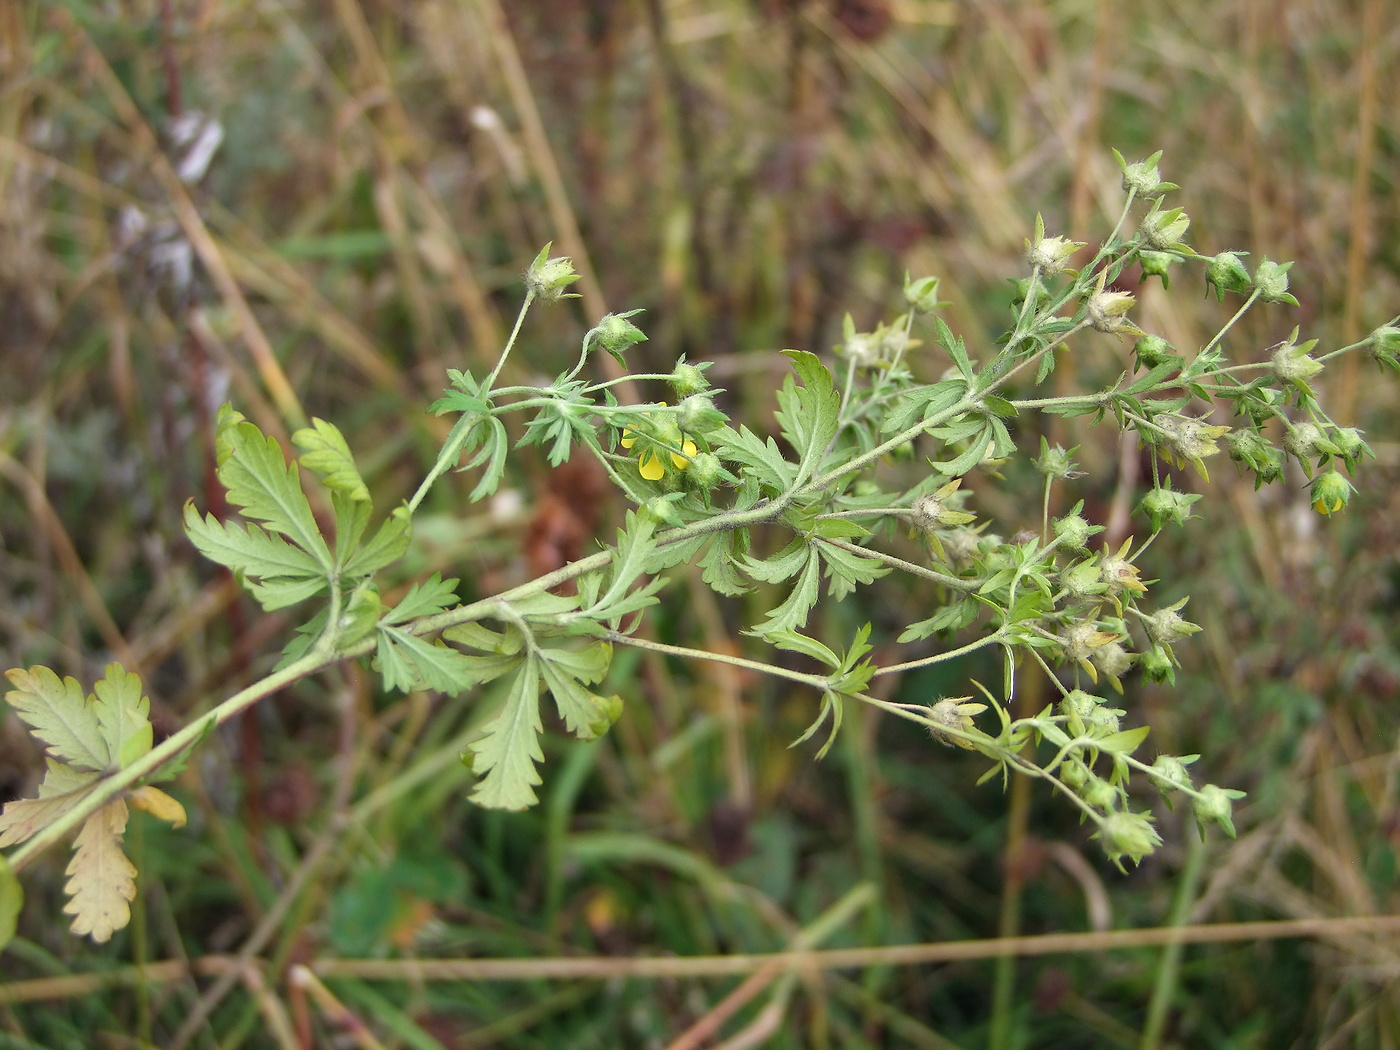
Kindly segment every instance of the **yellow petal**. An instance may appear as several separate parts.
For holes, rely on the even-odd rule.
[[[690,462],[690,457],[693,457],[699,451],[693,441],[686,440],[682,446],[684,454],[670,453],[673,463],[677,469],[684,469]]]
[[[660,481],[665,475],[665,469],[660,459],[653,453],[649,451],[643,454],[639,466],[640,473],[643,478],[650,481]]]

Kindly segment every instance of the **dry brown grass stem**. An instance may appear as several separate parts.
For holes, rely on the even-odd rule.
[[[111,652],[129,670],[139,673],[142,664],[113,618],[85,566],[60,516],[50,503],[43,484],[33,473],[5,453],[0,452],[0,474],[22,493],[36,528],[40,530],[56,555],[63,572],[76,592],[85,612]]]
[[[781,969],[858,969],[879,966],[914,966],[1015,956],[1027,957],[1156,947],[1175,942],[1186,944],[1231,943],[1299,938],[1333,941],[1339,946],[1355,945],[1356,939],[1400,936],[1400,916],[1363,916],[1160,927],[1092,933],[1066,933],[881,947],[712,956],[627,958],[588,956],[529,959],[323,959],[307,965],[320,980],[351,979],[378,981],[499,981],[633,978],[646,980],[747,975],[769,966]],[[171,960],[99,973],[14,981],[0,987],[0,1004],[75,998],[115,986],[169,982],[194,976],[239,975],[245,963],[235,955],[205,956],[191,961]]]

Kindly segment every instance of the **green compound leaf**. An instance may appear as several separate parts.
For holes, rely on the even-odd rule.
[[[745,632],[756,636],[765,637],[772,631],[794,632],[805,625],[810,610],[816,603],[819,593],[821,559],[810,553],[793,590],[782,604],[768,613],[766,622]]]
[[[536,650],[542,679],[552,696],[568,730],[584,741],[593,739],[616,719],[610,700],[598,696],[583,686],[598,683],[606,674],[611,658],[611,646],[605,643],[582,639],[569,639]]]
[[[750,468],[749,476],[771,492],[785,491],[792,483],[796,474],[796,468],[784,458],[776,442],[771,437],[765,442],[742,424],[737,432],[726,426],[708,435],[717,452],[723,459]]]
[[[331,491],[331,499],[335,522],[335,540],[334,553],[335,565],[343,570],[348,561],[353,557],[363,538],[372,510],[369,500],[355,500],[345,492]]]
[[[411,513],[406,502],[393,510],[365,546],[353,555],[343,569],[344,574],[351,577],[372,575],[380,569],[398,560],[406,551],[412,535]]]
[[[799,455],[799,480],[804,480],[816,472],[835,436],[839,425],[840,395],[835,388],[831,374],[815,355],[805,351],[785,350],[802,385],[798,386],[789,375],[777,395],[780,408],[775,414],[784,436]]]
[[[29,727],[31,734],[44,743],[53,757],[79,770],[102,772],[110,767],[113,757],[95,707],[84,695],[80,685],[72,676],[61,679],[48,667],[36,666],[27,670],[13,669],[5,673],[13,688],[6,695],[6,700]]]
[[[407,691],[418,689],[431,689],[454,696],[495,675],[476,658],[442,644],[437,644],[409,633],[401,628],[381,622],[377,628],[379,635],[377,657],[385,689]]]
[[[264,523],[267,528],[283,535],[314,558],[326,573],[333,565],[328,547],[317,526],[309,504],[302,490],[296,466],[288,464],[280,446],[274,438],[265,436],[252,423],[240,422],[225,427],[220,437],[227,442],[231,451],[218,470],[219,479],[227,490],[229,502],[240,508],[245,517]]]
[[[485,463],[487,467],[469,497],[473,503],[495,493],[504,474],[504,466],[509,447],[508,435],[501,420],[493,416],[487,420],[484,443],[476,455],[458,469],[465,471]]]
[[[442,580],[436,571],[429,579],[420,584],[414,584],[389,614],[382,620],[386,624],[399,624],[425,616],[437,614],[456,604],[457,598],[455,589],[459,579]]]
[[[739,596],[747,593],[752,589],[739,571],[739,565],[744,559],[749,546],[748,530],[740,529],[715,536],[700,561],[703,581],[715,592],[728,596]]]
[[[345,493],[352,501],[369,502],[370,494],[356,466],[351,452],[342,434],[334,425],[319,418],[313,418],[311,427],[298,430],[292,436],[293,443],[303,450],[300,460],[302,466],[316,474],[328,489]]]
[[[294,604],[325,589],[327,585],[326,571],[313,556],[274,533],[265,531],[254,524],[243,526],[235,522],[219,522],[212,514],[201,516],[191,500],[185,506],[185,530],[193,545],[207,558],[230,569],[241,576],[263,608],[269,611]]]
[[[542,727],[539,709],[539,669],[537,661],[532,654],[519,669],[512,682],[501,711],[485,727],[484,735],[470,746],[474,771],[483,775],[470,796],[471,800],[487,808],[514,810],[527,808],[538,801],[533,787],[543,782],[534,765],[544,757],[538,740]]]
[[[825,563],[829,580],[828,593],[836,600],[841,600],[861,585],[867,585],[890,572],[890,567],[874,559],[861,556],[828,544],[818,544],[817,549],[821,560]]]

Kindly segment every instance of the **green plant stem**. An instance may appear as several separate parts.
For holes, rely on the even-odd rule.
[[[1161,954],[1139,1050],[1157,1050],[1176,989],[1183,949],[1183,940],[1175,939],[1166,945]],[[1174,930],[1184,930],[1194,901],[1207,850],[1200,836],[1187,832],[1187,862],[1180,875],[1168,925]]]
[[[533,288],[527,286],[526,294],[506,343],[496,364],[481,385],[480,390],[483,400],[487,398],[495,381],[505,364],[512,350],[527,314],[535,298],[535,292]]]
[[[858,556],[881,562],[890,566],[950,588],[967,592],[975,591],[981,586],[982,580],[968,580],[937,572],[874,549],[860,546],[848,541],[817,535],[814,540]]]
[[[1208,352],[1214,348],[1253,305],[1258,299],[1261,293],[1258,289],[1254,289],[1243,304],[1200,352],[1203,354]]]
[[[606,641],[616,644],[651,652],[682,657],[688,659],[716,662],[785,679],[821,690],[828,688],[829,679],[825,676],[808,674],[729,654],[673,645],[636,637],[609,630],[603,636]]]

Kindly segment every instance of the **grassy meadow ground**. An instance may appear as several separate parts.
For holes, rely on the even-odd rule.
[[[311,415],[334,420],[350,439],[381,507],[411,494],[446,431],[427,411],[449,368],[490,369],[522,297],[521,273],[545,241],[577,262],[581,299],[532,312],[510,372],[520,382],[569,367],[582,334],[605,312],[645,308],[632,368],[667,373],[680,355],[709,361],[737,419],[769,412],[788,346],[829,355],[847,312],[865,329],[897,308],[904,273],[939,275],[947,322],[974,347],[994,341],[1038,211],[1051,231],[1094,242],[1122,207],[1113,146],[1133,161],[1160,149],[1195,248],[1287,260],[1299,308],[1251,316],[1230,336],[1231,353],[1261,351],[1299,326],[1328,348],[1357,340],[1400,310],[1400,19],[1387,0],[1175,0],[1152,4],[1051,0],[16,0],[0,7],[0,645],[5,668],[43,663],[90,683],[112,658],[143,674],[161,736],[270,668],[294,621],[261,612],[184,540],[183,503],[214,504],[209,421],[225,399],[282,442]],[[1221,457],[1199,520],[1154,545],[1144,570],[1201,625],[1171,691],[1127,676],[1125,706],[1165,752],[1208,754],[1211,781],[1245,789],[1236,838],[1198,842],[1188,811],[1156,805],[1165,847],[1125,878],[1048,792],[975,783],[986,761],[857,711],[827,758],[789,746],[812,718],[812,695],[738,674],[620,651],[608,686],[627,695],[625,715],[598,745],[549,736],[540,807],[514,815],[473,808],[459,754],[474,728],[472,697],[384,696],[360,667],[304,682],[210,739],[174,788],[192,818],[184,830],[134,818],[126,840],[141,882],[130,928],[100,948],[66,931],[61,850],[27,870],[20,936],[0,960],[0,1047],[465,1047],[1400,1048],[1400,946],[1355,932],[1165,948],[1148,937],[1113,949],[903,965],[876,952],[861,969],[624,976],[614,958],[777,951],[821,919],[827,947],[879,947],[1044,933],[1393,914],[1400,905],[1400,569],[1400,419],[1396,387],[1358,357],[1321,376],[1335,419],[1364,428],[1378,456],[1344,515],[1314,515],[1301,475],[1258,493]],[[402,583],[443,567],[477,595],[526,579],[611,533],[624,508],[593,475],[521,454],[504,494],[482,509],[455,476],[426,503]],[[685,574],[652,626],[658,639],[741,653],[762,604],[722,599]],[[1143,463],[1111,435],[1068,426],[1051,438],[1081,446],[1087,513],[1120,529]],[[1169,289],[1143,284],[1139,319],[1180,347],[1200,347],[1229,314],[1184,270]],[[42,759],[8,715],[0,732],[0,789],[7,800],[32,790]],[[1055,374],[1057,384],[1117,374],[1127,347],[1106,338]],[[1039,481],[985,490],[998,520],[1039,522]],[[522,959],[511,979],[435,979],[423,960]],[[997,670],[977,664],[895,685],[910,698],[957,693]],[[853,601],[819,608],[834,631],[881,615]],[[573,977],[551,978],[550,963],[583,956]]]

